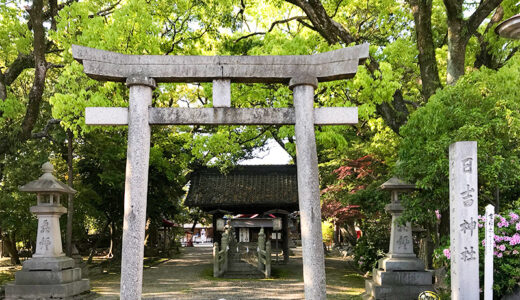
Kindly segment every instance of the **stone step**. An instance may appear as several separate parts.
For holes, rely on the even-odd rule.
[[[252,264],[244,263],[233,263],[228,265],[228,270],[234,270],[238,271],[245,270],[250,270],[254,271],[257,270],[257,267],[250,265]]]
[[[83,279],[81,280],[67,283],[47,285],[23,285],[7,284],[5,287],[5,300],[36,299],[76,299],[79,295],[89,291],[89,279]]]
[[[364,296],[363,294],[363,299],[392,300],[415,300],[422,291],[433,291],[433,285],[407,285],[409,286],[401,285],[377,285],[374,281],[370,280],[365,280],[365,287],[366,291]]]
[[[429,285],[433,284],[433,277],[431,272],[427,271],[400,271],[386,272],[380,269],[373,269],[373,280],[376,284],[381,285]]]
[[[81,280],[82,278],[81,268],[72,268],[74,269],[69,269],[57,271],[28,271],[23,269],[15,274],[15,283],[18,285],[41,285],[56,284],[67,283]]]
[[[246,278],[251,278],[251,279],[255,278],[259,279],[261,278],[265,278],[265,275],[261,272],[257,270],[252,271],[254,272],[248,271],[232,271],[228,270],[221,276],[224,278],[233,278],[237,279]]]

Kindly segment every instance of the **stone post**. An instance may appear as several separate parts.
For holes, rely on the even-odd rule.
[[[264,228],[262,227],[259,233],[258,238],[257,254],[258,258],[258,268],[259,270],[263,270],[262,256],[261,251],[263,251],[265,248],[265,237]]]
[[[490,204],[485,207],[485,253],[484,290],[484,300],[493,300],[493,272],[494,266],[493,262],[494,244],[494,206]]]
[[[282,229],[283,247],[282,245],[283,250],[284,260],[284,264],[287,264],[289,261],[289,235],[289,231],[288,226],[289,218],[287,214],[284,214],[282,218]]]
[[[449,148],[450,206],[450,230],[451,272],[451,281],[452,299],[456,300],[467,299],[479,299],[479,264],[478,241],[478,230],[477,226],[478,216],[478,211],[477,152],[477,142],[473,141],[464,141],[451,144]]]
[[[141,299],[145,231],[149,164],[150,138],[151,132],[148,117],[148,109],[152,101],[152,91],[155,86],[155,79],[144,77],[129,77],[126,83],[130,90],[128,117],[128,136],[127,159],[125,185],[122,251],[121,274],[121,298],[126,300]]]
[[[304,284],[305,298],[315,300],[326,299],[326,291],[324,257],[321,223],[321,213],[319,187],[318,166],[314,126],[314,116],[313,112],[314,92],[317,87],[318,81],[314,76],[302,75],[290,79],[289,86],[293,91],[295,114],[295,127],[297,158],[297,170],[298,192],[301,226]]]
[[[229,239],[229,229],[228,229],[222,234],[221,239],[221,250],[224,251],[224,255],[222,264],[223,265],[219,266],[219,271],[222,272],[227,271],[228,267]]]
[[[266,251],[265,260],[265,270],[261,270],[264,272],[265,276],[265,278],[270,278],[271,274],[271,241],[269,238],[266,242],[265,253]]]
[[[219,246],[218,242],[215,242],[213,248],[213,255],[214,261],[213,272],[213,276],[215,277],[219,277],[219,263],[220,265],[219,258]]]

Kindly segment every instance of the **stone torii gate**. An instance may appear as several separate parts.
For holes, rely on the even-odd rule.
[[[301,223],[304,287],[306,299],[326,299],[324,256],[322,242],[318,168],[314,125],[334,125],[357,124],[357,107],[313,108],[314,93],[319,81],[327,81],[351,78],[355,75],[357,68],[368,56],[368,44],[364,44],[319,54],[295,56],[173,56],[127,55],[74,45],[72,47],[73,57],[83,64],[85,73],[91,78],[102,81],[126,82],[130,90],[129,107],[96,108],[92,107],[86,109],[85,119],[87,125],[128,125],[128,137],[124,208],[121,278],[121,299],[141,299],[142,279],[150,142],[150,125],[191,124],[216,125],[233,124],[243,125],[262,124],[294,124],[296,138],[298,191]],[[213,108],[151,108],[153,90],[158,82],[213,82]],[[287,83],[293,92],[294,108],[231,108],[230,82],[243,83]]]

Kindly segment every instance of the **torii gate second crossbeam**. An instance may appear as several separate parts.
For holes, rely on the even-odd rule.
[[[127,55],[74,45],[72,49],[74,58],[83,64],[85,73],[92,79],[125,82],[130,90],[129,108],[87,108],[85,118],[88,125],[129,125],[125,187],[121,277],[121,299],[141,299],[147,193],[150,143],[150,125],[187,124],[221,125],[226,124],[295,124],[298,190],[302,240],[303,267],[305,299],[326,299],[324,256],[322,240],[318,168],[314,125],[357,124],[357,108],[313,108],[314,93],[319,81],[326,81],[351,78],[355,75],[357,68],[368,56],[368,44],[312,55],[290,56],[171,56]],[[213,82],[213,108],[151,108],[152,92],[158,82]],[[231,108],[230,82],[245,83],[288,83],[293,92],[294,108]]]

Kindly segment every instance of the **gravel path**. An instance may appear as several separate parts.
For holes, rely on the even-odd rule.
[[[273,265],[273,273],[278,279],[212,279],[212,248],[192,247],[183,249],[183,253],[180,258],[172,259],[144,270],[143,299],[213,299],[217,300],[246,299],[303,299],[302,261],[300,255],[292,256],[289,265]],[[358,295],[364,292],[364,278],[349,270],[348,262],[340,258],[327,258],[326,262],[327,284],[328,299],[360,299]],[[98,297],[95,299],[118,299],[119,291],[119,276],[115,274],[91,274],[91,287]]]

